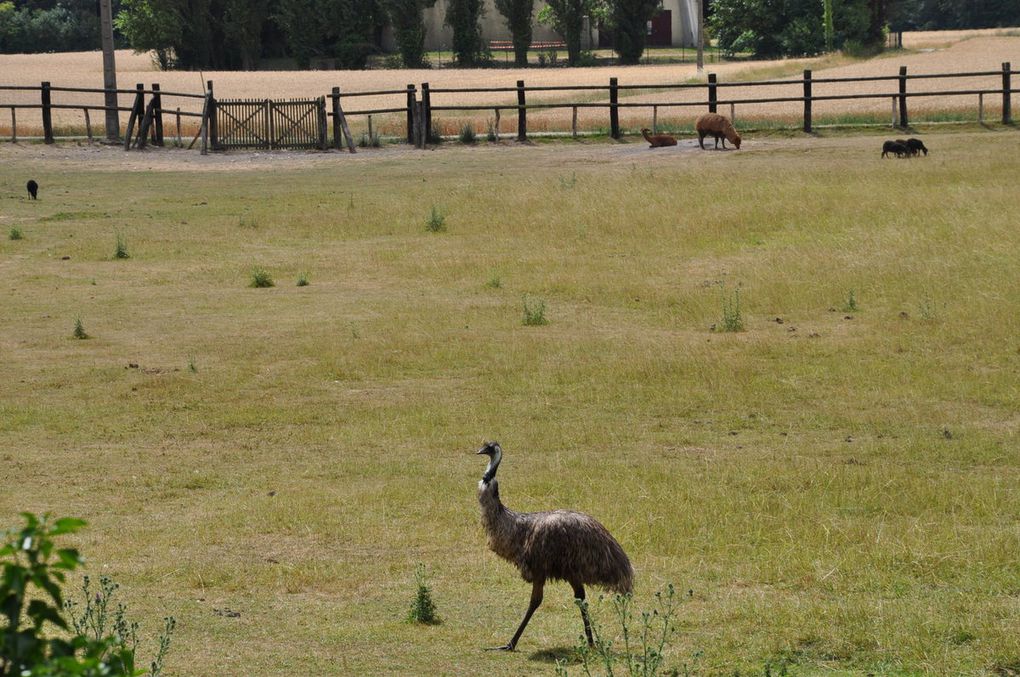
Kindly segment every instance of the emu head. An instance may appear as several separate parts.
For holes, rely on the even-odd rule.
[[[487,484],[494,479],[502,456],[502,451],[498,442],[487,442],[478,450],[477,454],[489,456],[489,461],[486,470],[482,478],[482,483]]]

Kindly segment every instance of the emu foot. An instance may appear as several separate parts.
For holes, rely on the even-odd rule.
[[[493,647],[489,647],[484,650],[488,651],[504,651],[511,652],[515,650],[515,646],[509,643],[503,646]]]

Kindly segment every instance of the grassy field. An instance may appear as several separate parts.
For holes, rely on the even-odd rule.
[[[179,623],[168,665],[173,675],[552,674],[556,657],[568,658],[582,628],[567,585],[553,584],[514,655],[480,650],[508,640],[527,604],[529,589],[513,568],[486,550],[475,493],[485,463],[473,454],[483,439],[498,439],[507,453],[499,474],[504,503],[521,511],[568,507],[597,515],[629,552],[637,573],[636,602],[647,609],[656,590],[672,582],[685,596],[666,664],[702,675],[760,674],[785,662],[796,675],[1014,675],[1020,672],[1020,453],[1020,233],[1015,130],[924,135],[932,155],[914,160],[879,160],[880,137],[749,139],[741,152],[646,151],[643,144],[578,143],[317,155],[209,156],[0,145],[0,527],[13,526],[21,509],[81,517],[91,524],[76,540],[89,559],[89,573],[113,575],[148,638],[169,612]],[[425,628],[406,623],[417,562],[426,564],[442,624]],[[738,290],[743,332],[721,332],[724,306]],[[524,299],[546,303],[547,326],[523,326]],[[253,267],[267,269],[277,286],[250,288]],[[425,231],[433,206],[445,217],[445,232]],[[24,181],[40,182],[40,201],[25,200]],[[77,317],[91,339],[71,338]],[[119,235],[130,258],[113,257]]]

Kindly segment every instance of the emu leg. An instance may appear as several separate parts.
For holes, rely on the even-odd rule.
[[[580,609],[587,641],[589,646],[594,646],[593,637],[590,622],[587,611],[587,607],[583,604],[579,604]],[[585,591],[582,584],[572,584],[574,593],[575,599],[583,603],[585,600]]]
[[[536,609],[540,606],[543,596],[544,580],[536,580],[533,584],[533,589],[529,606],[521,623],[511,640],[506,645],[492,648],[491,650],[513,651],[517,643]]]

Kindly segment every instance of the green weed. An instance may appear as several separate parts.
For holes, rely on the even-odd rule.
[[[76,317],[74,323],[74,327],[72,335],[74,339],[83,340],[90,338],[89,334],[85,331],[81,317]]]
[[[546,306],[545,301],[541,299],[530,299],[526,295],[523,300],[523,324],[526,326],[540,326],[548,324],[548,320],[545,316]]]
[[[20,228],[16,227],[12,227],[9,231],[9,240],[23,240],[23,234]]]
[[[466,124],[462,127],[458,137],[461,144],[472,145],[477,142],[476,133],[472,125],[470,124]]]
[[[419,563],[415,570],[416,592],[407,618],[408,622],[431,625],[438,624],[440,620],[437,614],[437,609],[432,596],[431,590],[426,581],[426,568],[423,563]]]
[[[431,208],[430,214],[427,218],[425,224],[426,231],[434,233],[444,232],[446,230],[445,217],[440,208],[434,205]]]
[[[119,259],[125,259],[130,258],[130,254],[128,252],[126,241],[122,234],[118,233],[116,235],[116,240],[114,258]]]
[[[266,288],[276,286],[270,274],[266,269],[257,266],[252,268],[250,275],[251,279],[249,286],[255,288]]]

